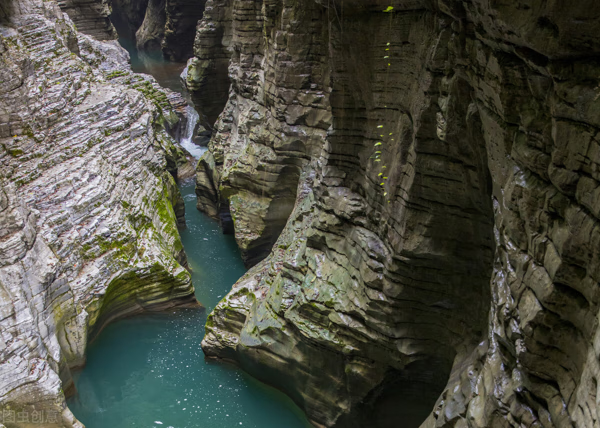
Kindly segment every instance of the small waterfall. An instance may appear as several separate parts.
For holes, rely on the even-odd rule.
[[[181,136],[180,145],[188,151],[194,158],[198,159],[207,151],[207,147],[202,147],[194,143],[193,139],[194,135],[194,131],[197,124],[199,120],[199,116],[195,109],[188,105],[186,109],[187,123],[185,131]]]

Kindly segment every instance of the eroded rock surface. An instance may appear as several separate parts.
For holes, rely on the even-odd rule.
[[[4,13],[0,26],[0,203],[0,409],[57,416],[56,423],[44,420],[46,427],[82,427],[65,405],[65,394],[74,390],[70,370],[84,364],[86,344],[110,320],[147,310],[158,310],[179,305],[197,306],[176,224],[184,222],[183,203],[173,177],[185,157],[168,133],[179,119],[169,99],[177,98],[160,90],[153,78],[130,73],[127,53],[114,42],[102,43],[76,32],[73,23],[54,1],[24,0],[1,5]],[[7,428],[41,426],[5,421]]]
[[[200,115],[200,122],[205,128],[212,130],[218,117],[222,112],[227,101],[230,87],[230,82],[228,70],[233,29],[232,23],[232,0],[207,0],[203,17],[198,26],[194,43],[194,56],[188,61],[188,70],[185,80],[185,84],[194,104]]]
[[[329,427],[523,427],[600,427],[597,417],[598,337],[598,283],[600,279],[599,128],[600,5],[590,0],[573,5],[548,2],[422,1],[257,1],[233,2],[210,0],[196,40],[196,75],[190,70],[187,80],[207,85],[218,78],[210,70],[229,56],[232,88],[210,144],[197,169],[198,207],[234,230],[247,264],[256,264],[210,315],[203,347],[207,355],[232,360],[257,377],[282,389],[302,407],[316,426]]]

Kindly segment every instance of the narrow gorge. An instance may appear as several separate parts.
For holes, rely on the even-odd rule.
[[[599,427],[600,332],[598,328],[600,253],[600,3],[588,0],[151,0],[0,0],[0,427],[223,427],[414,428]]]

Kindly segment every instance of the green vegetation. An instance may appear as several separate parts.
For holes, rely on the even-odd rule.
[[[149,99],[153,101],[158,108],[164,107],[168,107],[170,105],[168,100],[166,96],[163,91],[157,90],[150,81],[142,80],[136,83],[131,86],[143,94]]]
[[[386,142],[394,141],[392,132],[384,132],[384,124],[377,124],[377,132],[379,140],[374,145],[374,153],[371,157],[376,162],[381,163],[382,150],[381,149]],[[380,171],[377,176],[380,181],[379,186],[384,190],[383,195],[387,200],[388,204],[392,201],[386,198],[388,194],[385,188],[387,178],[386,173],[387,165],[380,165]],[[383,58],[387,62],[387,67],[385,87],[386,91],[387,91],[389,79],[389,73],[391,65],[390,52],[391,46],[391,42],[387,41]],[[389,6],[382,12],[386,13],[390,13],[389,33],[391,36],[392,24],[392,16],[391,12],[394,10],[394,6]]]
[[[5,149],[10,156],[15,157],[15,158],[20,156],[23,155],[24,151],[20,149],[7,149],[5,146]]]
[[[96,235],[93,241],[83,244],[81,248],[81,255],[84,260],[91,260],[97,258],[106,253],[113,250],[116,250],[115,258],[125,258],[130,259],[136,251],[136,246],[134,237],[130,236],[126,236],[121,239],[108,239],[100,235]]]
[[[116,78],[119,77],[128,75],[129,73],[125,71],[117,70],[106,75],[107,80],[111,80]]]

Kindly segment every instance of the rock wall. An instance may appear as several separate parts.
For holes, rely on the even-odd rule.
[[[160,51],[164,37],[165,27],[166,21],[165,0],[150,0],[147,5],[142,23],[138,26],[132,39],[136,41],[136,46],[138,51],[147,52]]]
[[[162,46],[163,55],[168,59],[172,61],[186,61],[192,56],[194,39],[198,22],[202,17],[206,0],[166,0],[166,20],[164,40]]]
[[[228,71],[233,29],[232,12],[232,0],[207,0],[203,17],[198,26],[194,43],[194,55],[189,61],[185,84],[193,102],[200,116],[199,120],[202,126],[209,130],[213,130],[216,120],[223,110],[228,98],[230,83]]]
[[[239,2],[210,1],[196,39],[196,74],[200,87],[221,84],[214,70],[228,55],[231,92],[197,172],[198,207],[234,231],[245,260],[252,268],[210,315],[203,347],[208,356],[234,361],[252,374],[288,393],[319,427],[600,427],[597,417],[598,333],[597,324],[600,244],[598,100],[600,5],[592,3],[453,1],[251,0]]]
[[[59,0],[58,3],[62,10],[68,13],[73,22],[77,24],[77,30],[89,35],[99,40],[113,40],[117,38],[117,33],[109,18],[111,11],[111,4],[106,0]],[[8,0],[4,2],[9,4]]]
[[[194,39],[196,32],[196,25],[203,15],[205,0],[194,1],[180,0],[59,0],[58,3],[63,11],[67,12],[79,31],[100,40],[112,40],[118,37],[135,47],[142,52],[161,52],[169,61],[184,62],[192,55]]]
[[[234,18],[233,31],[219,30],[221,23],[211,24],[208,12],[199,27],[195,49],[204,55],[191,61],[187,81],[192,93],[199,87],[189,85],[190,81],[198,82],[197,73],[201,74],[200,93],[204,87],[222,88],[226,84],[218,74],[225,52],[230,52],[232,56],[229,72],[232,89],[227,104],[216,125],[210,153],[202,159],[197,176],[198,207],[213,217],[218,217],[226,230],[231,228],[232,217],[235,224],[235,234],[246,264],[252,266],[268,255],[274,242],[282,230],[294,206],[300,173],[310,160],[311,155],[318,156],[329,125],[331,114],[328,96],[328,75],[315,70],[325,70],[327,44],[322,44],[326,29],[318,19],[313,19],[310,15],[320,13],[316,8],[294,11],[299,16],[286,18],[286,24],[293,19],[295,34],[288,44],[275,44],[263,34],[274,32],[280,23],[277,2],[263,6],[255,2],[240,2],[230,14]],[[229,16],[226,6],[214,4],[211,9],[221,11],[216,15],[221,21]],[[208,118],[217,105],[212,101],[206,114],[204,102],[195,105]],[[224,38],[216,48],[205,49],[220,33]],[[263,12],[268,13],[263,24],[261,16]],[[217,55],[214,59],[205,55]]]
[[[183,202],[173,178],[185,157],[167,132],[175,127],[178,118],[169,100],[178,98],[161,90],[153,78],[130,73],[127,53],[114,42],[102,43],[76,32],[73,23],[54,1],[21,0],[1,3],[0,12],[0,345],[0,410],[28,413],[30,423],[3,421],[7,427],[82,427],[66,406],[65,395],[73,392],[71,370],[84,364],[86,345],[110,320],[143,311],[158,310],[175,306],[197,306],[177,226],[184,222]],[[30,419],[44,411],[43,426]]]
[[[141,1],[123,0],[112,0],[112,7],[110,17],[118,31],[122,41],[136,47],[139,52],[150,53],[161,52],[166,59],[177,62],[183,62],[192,56],[193,46],[197,23],[203,16],[205,0],[196,1],[182,0],[145,0]]]

